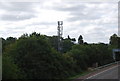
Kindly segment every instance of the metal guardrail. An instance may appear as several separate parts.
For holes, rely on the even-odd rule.
[[[94,70],[98,70],[109,66],[114,64],[118,64],[120,61],[118,61],[108,64],[95,68],[94,69]]]

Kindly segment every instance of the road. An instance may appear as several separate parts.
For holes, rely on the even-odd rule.
[[[88,77],[87,79],[120,79],[119,73],[118,73],[120,70],[120,65],[117,65],[115,66],[103,71],[96,74]]]

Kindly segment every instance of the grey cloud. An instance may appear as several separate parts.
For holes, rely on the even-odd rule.
[[[53,25],[57,23],[55,22],[37,22],[33,23],[28,25]]]
[[[1,1],[0,5],[0,9],[2,9],[7,12],[5,14],[1,14],[1,19],[5,21],[7,20],[8,21],[16,21],[21,20],[30,19],[34,17],[36,17],[36,13],[34,9],[33,9],[35,5],[35,3],[27,2],[10,2],[2,3]]]
[[[7,27],[6,30],[10,30],[21,31],[22,29],[22,31],[27,27],[25,26],[16,26],[18,27],[15,26],[13,27]]]
[[[66,20],[71,22],[75,21],[88,20],[92,20],[100,18],[100,16],[92,15],[87,16],[89,15],[77,15],[79,16],[70,17]]]
[[[34,11],[32,7],[33,7],[33,3],[29,2],[10,2],[2,3],[1,1],[0,6],[0,8],[5,10],[8,11],[12,12],[13,11],[19,11],[30,12]]]
[[[96,24],[99,26],[99,25],[105,28],[114,28],[119,27],[117,25],[117,21],[115,24],[107,23],[100,23]]]
[[[102,14],[97,11],[90,10],[92,11],[86,11],[88,12],[82,11],[83,12],[79,11],[72,12],[69,14],[73,17],[70,17],[66,20],[71,21],[85,20],[91,20],[100,19],[102,15]]]
[[[30,24],[25,25],[28,26],[39,26],[39,28],[44,29],[49,28],[47,27],[52,25],[53,26],[57,23],[55,22],[34,22]]]
[[[15,35],[17,36],[19,36],[15,34],[19,33],[17,34],[23,33],[23,31],[15,30],[9,29],[7,29],[3,31],[0,31],[1,32],[0,35],[4,37],[4,38],[8,38],[7,37]]]
[[[82,20],[79,20],[80,23],[76,24],[79,26],[84,27],[90,25],[94,25],[101,26],[105,28],[113,28],[117,27],[117,21],[112,23],[110,22],[105,22],[101,20],[101,21],[96,22],[96,20],[100,20],[101,19],[97,19],[91,20],[93,19],[89,20],[84,20],[86,21]],[[78,21],[77,18],[76,21]],[[69,21],[70,21],[70,20],[69,19]],[[71,21],[72,21],[72,20],[71,19]]]
[[[59,11],[69,12],[70,17],[67,19],[66,20],[71,22],[80,20],[84,20],[84,19],[88,20],[93,19],[97,19],[101,17],[101,13],[100,15],[97,11],[99,10],[95,9],[97,10],[93,9],[91,10],[89,7],[88,8],[86,4],[88,3],[78,3],[74,4],[70,3],[71,4],[68,4],[72,6],[66,7],[67,3],[66,5],[60,5],[54,8]]]
[[[58,5],[54,7],[55,10],[62,11],[70,12],[73,11],[71,12],[76,11],[81,10],[81,11],[85,9],[86,6],[81,4],[82,5],[73,4],[75,5],[71,4],[73,6],[67,7],[65,6],[67,5]]]
[[[101,27],[97,27],[93,29],[88,31],[87,34],[84,35],[88,37],[86,39],[90,41],[88,42],[93,42],[97,41],[102,42],[108,42],[104,40],[106,40],[106,32],[105,31],[102,27],[100,28]]]
[[[70,34],[69,35],[77,38],[80,35],[77,35],[82,33],[85,36],[87,41],[92,42],[93,39],[96,43],[96,41],[105,40],[106,40],[105,35],[107,33],[109,33],[105,31],[108,29],[107,26],[110,30],[112,26],[113,27],[117,25],[103,23],[99,22],[95,23],[94,21],[92,22],[90,22],[91,20],[100,19],[101,16],[105,14],[109,13],[107,9],[103,8],[102,9],[95,7],[91,7],[91,8],[87,6],[86,3],[77,3],[76,1],[72,3],[68,3],[66,2],[51,5],[47,6],[47,4],[42,7],[40,6],[43,4],[39,3],[26,3],[28,2],[20,3],[12,3],[0,4],[0,8],[5,10],[6,12],[6,14],[2,14],[1,16],[2,20],[7,21],[5,20],[14,21],[23,20],[33,18],[37,16],[36,14],[38,14],[34,9],[36,6],[38,10],[43,9],[41,10],[46,10],[47,8],[55,11],[56,12],[61,12],[66,13],[67,11],[68,17],[66,17],[64,21],[65,21],[69,22],[65,24],[68,24],[72,22],[73,22],[73,25],[75,21],[80,21],[84,20],[87,22],[79,23],[81,24],[77,23],[75,24],[77,25],[73,26],[69,25],[67,29],[66,27],[66,31],[64,26],[64,35]],[[56,26],[56,22],[50,22],[49,20],[45,22],[34,21],[34,23],[32,20],[31,24],[29,24],[25,25],[25,28],[19,27],[17,30],[17,27],[12,29],[8,29],[10,30],[5,32],[9,32],[11,30],[15,30],[13,31],[12,31],[8,34],[21,33],[22,35],[23,31],[23,30],[27,32],[35,30],[38,30],[38,32],[43,32],[43,33],[48,34],[48,35],[56,32],[57,34],[57,28],[56,30],[55,28],[55,32],[48,32],[50,31],[54,31],[54,30],[50,30],[49,26],[50,27]],[[96,28],[97,29],[89,30],[90,31],[84,30],[85,27],[89,27],[89,23],[90,24],[94,26],[95,24]],[[22,12],[26,12],[25,13],[24,15],[18,15]],[[101,3],[92,3],[93,4],[99,5]],[[115,10],[115,8],[113,9],[112,7],[110,8],[114,10]],[[44,25],[43,27],[38,25]],[[102,28],[100,28],[96,26],[100,26]],[[87,4],[91,4],[91,3],[87,3]],[[83,31],[80,30],[84,29],[83,30]],[[44,32],[45,30],[47,32]],[[38,29],[39,27],[39,31]],[[48,8],[49,7],[51,8]],[[48,14],[49,16],[49,13]],[[6,29],[7,31],[7,28]],[[41,31],[40,30],[41,28]]]
[[[111,7],[110,9],[109,6],[106,6],[106,9],[101,7],[100,6],[104,3],[80,3],[72,4],[73,3],[69,4],[73,6],[68,7],[67,8],[64,4],[63,7],[60,6],[55,9],[57,9],[61,11],[64,11],[69,12],[70,17],[67,18],[69,19],[65,19],[70,22],[71,22],[83,20],[91,20],[100,19],[103,15],[107,14],[105,11],[105,10],[109,12],[111,11]],[[110,3],[113,9],[114,8],[113,10],[117,10],[115,9],[114,6],[116,4]],[[89,7],[91,5],[95,5],[93,7]],[[88,4],[89,6],[87,6]]]
[[[23,20],[30,19],[36,16],[34,15],[29,14],[20,16],[21,15],[13,14],[4,14],[3,16],[2,14],[1,20],[6,21],[18,21]]]

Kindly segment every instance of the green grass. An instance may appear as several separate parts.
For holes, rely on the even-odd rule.
[[[89,73],[88,71],[84,71],[84,72],[78,74],[69,78],[70,79],[75,79],[85,75]]]
[[[68,78],[70,80],[76,79],[82,76],[84,76],[94,71],[83,71],[83,72],[76,75]]]

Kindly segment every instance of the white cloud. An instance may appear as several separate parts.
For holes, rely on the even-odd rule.
[[[82,34],[85,41],[90,42],[108,42],[110,35],[114,34],[112,33],[117,33],[117,18],[118,16],[117,3],[113,3],[107,2],[103,3],[95,2],[88,3],[90,2],[84,3],[79,2],[75,1],[73,2],[58,0],[54,0],[50,1],[46,0],[42,0],[42,1],[36,3],[36,2],[12,2],[1,2],[0,9],[0,21],[1,25],[0,30],[0,36],[4,37],[5,38],[9,36],[13,36],[18,37],[24,33],[30,33],[35,31],[41,33],[41,34],[52,35],[57,35],[57,21],[62,20],[63,22],[63,37],[67,37],[69,34],[71,38],[72,37],[78,38],[80,34]]]

